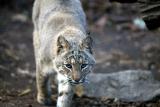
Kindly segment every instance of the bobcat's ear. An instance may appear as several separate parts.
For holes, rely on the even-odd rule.
[[[88,36],[84,39],[83,40],[81,45],[82,49],[86,49],[89,50],[89,51],[92,55],[92,51],[93,39],[89,36]]]
[[[57,55],[61,54],[61,53],[66,51],[69,50],[70,44],[69,46],[69,42],[64,38],[66,37],[60,36],[59,36],[57,40]]]

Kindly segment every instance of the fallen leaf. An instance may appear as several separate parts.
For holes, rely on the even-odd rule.
[[[19,96],[24,96],[30,93],[31,91],[31,89],[29,88],[22,91],[22,92],[17,95]]]

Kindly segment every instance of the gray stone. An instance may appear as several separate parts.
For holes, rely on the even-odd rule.
[[[126,70],[128,71],[124,71],[113,73],[104,74],[98,73],[93,73],[88,76],[88,78],[90,81],[91,82],[87,85],[85,85],[85,95],[92,97],[106,97],[119,99],[125,101],[145,101],[149,100],[158,95],[160,95],[160,81],[155,80],[151,72],[147,71],[137,70]]]

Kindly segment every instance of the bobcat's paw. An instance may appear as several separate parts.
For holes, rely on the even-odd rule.
[[[53,105],[54,104],[51,98],[47,98],[39,95],[37,95],[37,99],[38,103],[48,106]]]

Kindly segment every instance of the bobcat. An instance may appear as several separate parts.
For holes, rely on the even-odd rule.
[[[86,82],[86,77],[89,72],[92,71],[93,65],[95,64],[95,60],[92,54],[92,41],[91,37],[87,35],[86,30],[86,20],[84,12],[82,8],[79,0],[35,0],[33,8],[33,12],[32,19],[34,24],[33,41],[35,54],[36,66],[36,72],[37,90],[38,92],[37,97],[37,101],[41,104],[50,105],[52,104],[51,95],[50,78],[52,78],[52,75],[56,75],[58,87],[58,92],[57,107],[71,107],[72,101],[75,85],[82,84]]]

